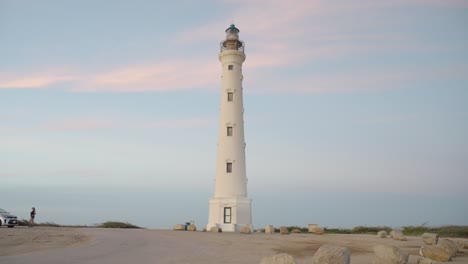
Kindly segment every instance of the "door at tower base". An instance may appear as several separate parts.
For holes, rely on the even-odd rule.
[[[245,226],[247,224],[251,225],[251,199],[244,197],[238,197],[236,198],[211,198],[209,201],[209,221],[207,227],[208,231],[212,227],[217,227],[221,228],[223,232],[239,232],[241,227]]]

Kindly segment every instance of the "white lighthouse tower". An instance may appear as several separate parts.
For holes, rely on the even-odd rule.
[[[219,55],[219,59],[222,64],[222,77],[219,134],[216,168],[215,188],[214,197],[209,200],[209,218],[207,227],[208,231],[211,227],[220,227],[224,231],[237,232],[242,226],[252,223],[251,216],[251,201],[247,196],[247,181],[246,172],[245,151],[243,109],[242,64],[246,57],[244,51],[244,44],[239,38],[239,31],[233,23],[226,31],[226,39],[220,43],[221,49]]]

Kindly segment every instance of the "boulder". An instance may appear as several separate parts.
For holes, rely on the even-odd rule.
[[[309,224],[308,226],[308,230],[311,234],[313,229],[314,228],[318,227],[318,225],[316,224]]]
[[[269,234],[273,234],[275,231],[274,232],[274,227],[271,225],[267,225],[265,228],[265,233]]]
[[[405,264],[407,263],[409,258],[409,254],[405,252],[394,246],[384,245],[377,245],[373,247],[374,253],[373,264]]]
[[[203,227],[202,232],[206,232],[207,230],[208,229],[204,228]]]
[[[392,230],[390,233],[390,237],[394,239],[395,240],[405,241],[408,240],[404,236],[402,232],[398,230]]]
[[[436,264],[438,263],[430,259],[422,257],[421,257],[417,260],[417,264]]]
[[[377,237],[380,238],[386,238],[387,236],[387,232],[383,230],[381,232],[380,230],[377,234]]]
[[[187,231],[197,231],[197,229],[195,225],[191,224],[187,227]]]
[[[286,228],[288,227],[283,226],[281,227],[280,228],[280,234],[284,235],[288,235],[289,233],[288,229]]]
[[[316,228],[312,228],[311,232],[314,234],[319,235],[325,234],[324,233],[324,229],[319,227],[314,227]]]
[[[249,234],[251,233],[251,229],[250,225],[247,225],[240,228],[240,233],[245,234]]]
[[[314,256],[312,260],[312,264],[349,264],[350,262],[350,258],[351,252],[348,248],[344,247],[341,247],[329,244],[325,244],[318,249]]]
[[[455,257],[458,251],[458,245],[453,241],[449,239],[442,239],[440,240],[439,241],[438,246],[442,247],[445,251],[453,257]]]
[[[451,260],[451,255],[438,245],[426,245],[421,247],[420,251],[420,255],[426,258],[436,261],[446,262]]]
[[[185,231],[185,225],[181,224],[177,224],[173,226],[173,230],[184,231]]]
[[[218,227],[211,227],[210,230],[210,232],[221,233],[222,231],[222,229]]]
[[[465,242],[462,240],[457,240],[455,241],[459,249],[459,250],[457,251],[462,252],[462,250],[463,250],[465,246]]]
[[[426,245],[436,245],[438,241],[438,234],[432,233],[424,233],[421,237],[423,241]]]
[[[290,233],[297,233],[295,234],[300,233],[302,232],[298,229],[294,229],[290,231],[292,232]]]
[[[266,257],[263,257],[260,263],[261,264],[296,264],[296,262],[294,258],[290,255],[285,253],[280,253],[282,254],[278,254]]]

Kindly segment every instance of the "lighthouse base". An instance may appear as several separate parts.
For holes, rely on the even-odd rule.
[[[221,228],[223,232],[239,232],[241,227],[246,225],[250,225],[252,231],[251,208],[251,199],[244,197],[234,197],[232,198],[211,198],[209,201],[209,221],[207,226],[207,230],[210,230],[211,227],[217,227]]]

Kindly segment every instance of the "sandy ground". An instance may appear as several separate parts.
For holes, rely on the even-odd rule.
[[[372,259],[372,246],[378,244],[395,245],[411,254],[409,263],[416,264],[420,247],[423,243],[419,237],[408,237],[408,241],[395,241],[391,239],[380,239],[372,235],[334,235],[292,234],[288,235],[256,233],[249,235],[234,233],[210,233],[144,229],[138,230],[86,228],[56,228],[36,227],[32,228],[16,227],[12,229],[6,228],[0,228],[0,263],[16,264],[25,263],[71,264],[86,263],[114,264],[125,263],[260,263],[261,257],[284,252],[293,255],[298,263],[309,263],[317,249],[324,244],[329,243],[350,248],[352,252],[351,264],[370,264]],[[468,263],[468,249],[456,257],[451,263]]]

